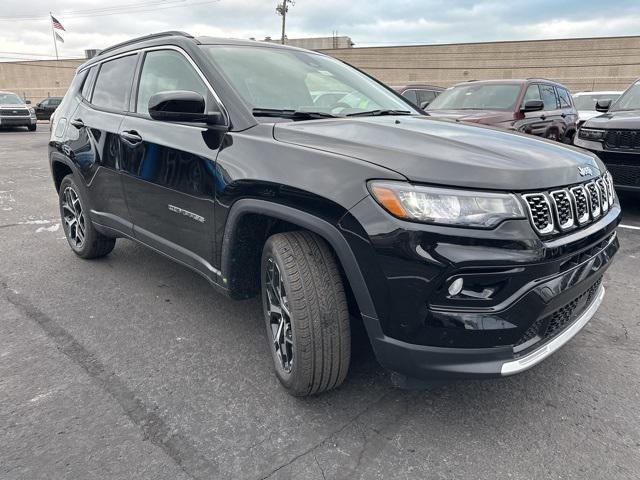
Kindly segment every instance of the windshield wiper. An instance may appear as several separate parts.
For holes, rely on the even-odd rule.
[[[287,109],[254,108],[252,112],[254,116],[271,117],[278,117],[299,120],[330,118],[337,118],[336,115],[324,112],[314,111],[308,111]]]
[[[368,111],[362,112],[358,112],[345,115],[348,117],[363,116],[374,116],[397,115],[413,115],[413,113],[409,111],[400,110],[382,109]]]

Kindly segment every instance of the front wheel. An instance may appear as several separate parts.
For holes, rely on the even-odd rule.
[[[334,255],[324,240],[311,232],[298,231],[272,235],[267,241],[263,250],[261,274],[263,308],[268,339],[277,377],[288,392],[296,396],[312,395],[335,388],[344,381],[349,367],[351,350],[351,339],[348,308],[344,287]]]
[[[34,125],[29,125],[28,128],[29,131],[36,131],[37,127],[37,124],[32,124]]]

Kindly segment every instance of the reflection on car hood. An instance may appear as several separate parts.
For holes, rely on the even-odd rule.
[[[274,125],[274,136],[276,140],[356,158],[379,165],[402,174],[411,181],[443,185],[502,190],[527,190],[544,189],[586,181],[589,177],[580,177],[578,165],[591,165],[595,175],[604,168],[595,155],[583,150],[521,134],[511,133],[498,129],[427,117],[390,116],[318,120]]]
[[[584,127],[588,127],[610,129],[640,129],[640,110],[634,110],[632,111],[615,111],[602,114],[585,122]]]
[[[0,108],[20,108],[25,109],[23,108],[28,108],[27,104],[0,104]]]
[[[579,121],[585,122],[584,121],[588,120],[603,114],[600,112],[598,112],[594,110],[579,110],[578,113]]]
[[[446,118],[469,122],[487,124],[493,124],[513,120],[513,112],[494,110],[430,110],[426,112],[430,117],[441,118]]]

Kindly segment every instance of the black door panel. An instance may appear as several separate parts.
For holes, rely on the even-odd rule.
[[[122,169],[125,194],[132,217],[136,237],[143,242],[197,269],[215,281],[217,271],[210,263],[214,250],[213,213],[216,149],[209,148],[203,138],[203,129],[190,126],[159,122],[139,117],[126,117],[121,127]]]
[[[83,178],[91,200],[90,208],[92,221],[123,232],[132,236],[133,233],[118,167],[120,154],[120,145],[118,131],[123,118],[121,114],[98,111],[81,102],[71,117],[68,128],[68,152]]]

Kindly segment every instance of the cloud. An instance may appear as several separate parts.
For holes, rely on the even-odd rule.
[[[393,2],[380,0],[299,0],[289,11],[287,32],[289,37],[330,36],[336,30],[343,35],[349,35],[358,46],[394,44],[469,42],[528,39],[629,35],[640,35],[640,4],[635,0],[617,0],[614,9],[609,8],[604,11],[602,2],[591,0],[571,1],[541,0],[534,2],[523,0],[500,1],[494,0],[397,0]],[[8,52],[20,52],[43,55],[54,55],[49,19],[3,21],[2,16],[41,15],[51,9],[67,30],[60,51],[61,56],[79,57],[86,48],[102,48],[132,37],[164,30],[183,30],[194,34],[242,38],[271,36],[277,38],[280,33],[280,18],[275,12],[276,0],[221,0],[217,1],[186,0],[177,8],[166,8],[156,2],[148,11],[109,16],[81,17],[68,15],[68,11],[105,8],[104,0],[86,0],[80,3],[75,0],[4,0],[0,23],[0,56],[12,56]],[[116,0],[106,7],[128,5],[133,10],[142,3],[150,4],[152,0]],[[164,0],[175,5],[176,0]]]

